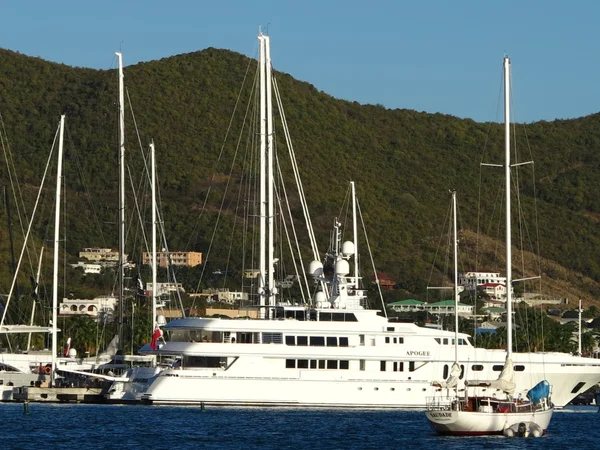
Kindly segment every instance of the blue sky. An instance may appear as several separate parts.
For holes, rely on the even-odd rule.
[[[499,1],[485,0],[366,0],[295,0],[211,0],[145,0],[76,0],[2,0],[1,9],[0,47],[74,66],[108,69],[115,67],[114,50],[122,49],[126,65],[214,47],[232,50],[250,56],[255,56],[258,27],[262,25],[271,37],[274,67],[341,99],[434,113],[439,112],[481,121],[502,121],[501,91],[502,59],[505,53],[511,57],[514,86],[514,118],[521,123],[583,116],[600,111],[600,68],[597,24],[600,20],[600,2],[589,0],[572,1],[542,0]]]

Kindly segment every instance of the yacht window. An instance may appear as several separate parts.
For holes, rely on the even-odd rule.
[[[439,338],[434,338],[437,343],[440,344],[441,344],[441,339]]]
[[[472,365],[472,368],[470,368],[474,371],[483,371],[483,365],[475,364],[477,365]]]
[[[459,345],[467,345],[467,343],[463,338],[459,338],[458,341]]]
[[[349,361],[345,360],[340,360],[339,363],[339,369],[344,370],[350,369],[349,368]]]
[[[308,344],[308,337],[306,336],[297,336],[297,345],[300,346],[307,346]]]
[[[310,339],[310,345],[313,346],[325,346],[325,338],[322,336],[311,336]]]
[[[320,369],[324,369],[325,367],[325,360],[318,360],[318,368]]]
[[[390,343],[390,339],[389,337],[385,337],[385,343],[388,344]]]
[[[409,364],[409,371],[411,372],[415,370],[415,363],[414,361],[410,361]]]
[[[298,363],[297,367],[300,368],[305,369],[309,367],[308,362],[308,360],[304,359],[299,359],[297,363]]]
[[[329,336],[327,338],[327,346],[330,347],[337,347],[337,337],[333,337]]]
[[[502,371],[504,367],[503,365],[494,365],[492,368],[493,371]]]
[[[293,359],[286,359],[286,368],[295,368],[295,360]]]
[[[404,342],[404,338],[403,337],[399,337],[398,339],[398,343],[401,344],[405,343]]]
[[[515,371],[520,372],[524,371],[525,370],[525,366],[521,365],[515,365],[514,368]]]
[[[337,369],[338,360],[327,360],[327,369]]]
[[[359,368],[361,371],[365,371],[365,365],[366,367],[365,360],[360,360],[359,363]]]
[[[394,336],[393,341],[394,344],[398,343],[398,341],[397,337],[395,337]]]
[[[332,321],[340,322],[344,322],[345,316],[344,318],[345,314],[343,313],[332,313]]]
[[[443,341],[443,345],[448,345],[448,338],[444,338]]]
[[[345,321],[348,322],[356,322],[358,321],[354,313],[345,313]]]
[[[309,320],[312,321],[317,321],[317,311],[313,309],[309,311]]]
[[[238,339],[237,343],[252,343],[253,341],[252,342],[253,333],[251,332],[239,332],[237,333]],[[234,342],[232,337],[232,343]]]
[[[310,360],[310,368],[312,369],[316,369],[317,367],[317,360]]]
[[[443,374],[443,379],[447,379],[448,377],[449,371],[449,367],[446,363],[446,365],[444,365]]]
[[[396,331],[395,330],[395,328],[393,327],[387,327],[387,331],[390,332]]]
[[[262,343],[268,344],[267,343],[281,344],[282,342],[282,333],[263,332],[262,335]]]
[[[584,382],[580,382],[575,385],[576,386],[572,389],[571,393],[574,394],[578,393],[585,384]]]
[[[339,340],[339,346],[342,347],[348,347],[349,345],[349,341],[348,337],[340,337]]]
[[[380,371],[386,371],[386,361],[380,361]]]
[[[183,367],[195,367],[212,368],[216,368],[225,367],[227,364],[227,358],[218,357],[200,356],[184,356],[183,361]]]
[[[464,365],[460,365],[461,371],[459,377],[459,379],[463,379],[464,373]]]
[[[289,335],[285,337],[286,345],[291,346],[295,346],[295,336],[289,336]]]
[[[331,313],[327,312],[322,312],[321,311],[319,320],[322,321],[332,321],[332,318]]]

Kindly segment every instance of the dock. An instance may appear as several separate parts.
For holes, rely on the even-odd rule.
[[[104,389],[97,387],[15,387],[13,390],[13,401],[20,402],[33,402],[56,403],[104,403]]]

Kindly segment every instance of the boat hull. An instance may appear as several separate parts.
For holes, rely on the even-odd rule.
[[[505,430],[516,424],[525,423],[531,423],[535,424],[545,433],[551,420],[553,408],[541,411],[529,412],[492,413],[484,412],[442,410],[426,411],[426,417],[431,427],[436,433],[444,435],[500,435],[504,434]]]

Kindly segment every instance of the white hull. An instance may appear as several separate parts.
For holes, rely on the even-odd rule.
[[[534,423],[545,433],[551,420],[553,409],[548,409],[543,411],[516,413],[494,413],[462,411],[443,411],[439,410],[426,412],[427,418],[431,427],[439,434],[462,435],[484,435],[503,434],[504,430],[516,424],[523,423]]]
[[[348,347],[315,347],[268,343],[167,342],[157,353],[182,358],[183,367],[164,369],[152,382],[142,398],[150,403],[198,403],[364,407],[396,407],[425,409],[427,397],[436,396],[437,389],[431,386],[432,381],[445,379],[445,372],[453,365],[453,346],[436,343],[454,333],[421,328],[411,324],[394,324],[394,333],[386,331],[380,326],[366,327],[359,322],[335,324],[305,321],[182,319],[180,329],[193,329],[192,324],[207,333],[211,330],[231,330],[232,335],[242,336],[238,329],[255,336],[264,332],[280,332],[284,335],[335,335],[348,337]],[[523,367],[515,372],[515,383],[523,389],[514,394],[524,396],[527,390],[546,379],[552,386],[552,402],[558,407],[563,407],[578,394],[600,382],[600,360],[559,353],[517,353],[512,355],[515,367]],[[470,345],[461,345],[459,357],[464,363],[466,377],[471,381],[495,379],[504,365],[505,351],[474,348]],[[348,367],[344,369],[286,367],[288,361],[348,361]],[[187,362],[193,358],[218,358],[224,363],[216,367],[192,367]],[[497,391],[490,388],[477,388],[475,395],[493,395]],[[403,344],[385,343],[388,336],[403,336]],[[391,325],[384,319],[374,315],[372,319]],[[464,387],[464,376],[459,382],[459,390]],[[361,335],[366,336],[361,346]],[[382,371],[382,361],[387,363]]]

